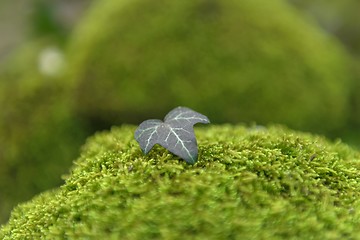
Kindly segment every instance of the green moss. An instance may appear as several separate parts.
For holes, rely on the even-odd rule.
[[[120,122],[139,122],[150,117],[162,117],[169,109],[180,105],[187,106],[207,114],[213,122],[256,122],[261,124],[270,122],[283,123],[295,128],[318,131],[330,131],[342,126],[347,118],[349,82],[348,59],[340,45],[331,37],[304,20],[299,13],[282,1],[212,0],[178,1],[97,1],[75,31],[69,46],[71,73],[69,77],[77,86],[77,111],[94,122],[110,125]]]
[[[156,147],[147,156],[143,155],[133,136],[135,127],[129,126],[114,128],[109,132],[98,133],[88,140],[74,166],[64,185],[58,189],[41,194],[29,202],[18,206],[13,212],[9,223],[1,228],[0,237],[4,239],[155,239],[334,239],[356,239],[360,237],[360,176],[360,153],[339,142],[332,143],[323,138],[275,126],[267,128],[259,127],[246,128],[241,126],[224,125],[197,128],[196,133],[199,144],[199,161],[194,165],[190,165],[172,155],[161,147]]]
[[[69,167],[72,161],[78,154],[78,150],[87,135],[86,127],[73,115],[70,105],[69,90],[67,85],[60,81],[59,77],[42,75],[39,70],[38,59],[43,49],[47,47],[47,41],[36,41],[25,45],[11,59],[0,73],[0,189],[0,224],[8,219],[11,209],[19,202],[27,200],[41,191],[58,186],[63,182],[60,177]]]

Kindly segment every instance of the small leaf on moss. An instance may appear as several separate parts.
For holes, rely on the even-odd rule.
[[[177,107],[171,111],[165,116],[164,121],[153,119],[147,120],[141,123],[135,132],[135,137],[144,153],[147,154],[155,144],[159,144],[167,149],[174,154],[180,157],[190,164],[194,164],[197,160],[198,152],[197,143],[193,128],[193,125],[197,123],[203,123],[205,124],[210,123],[209,119],[205,116],[186,107]]]

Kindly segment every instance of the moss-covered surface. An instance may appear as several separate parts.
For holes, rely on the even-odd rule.
[[[59,76],[45,76],[39,71],[38,60],[42,50],[49,46],[47,41],[35,41],[22,47],[0,71],[0,107],[1,111],[0,118],[0,224],[8,219],[11,209],[18,203],[29,199],[36,194],[47,189],[55,187],[63,183],[60,177],[71,165],[72,160],[78,155],[80,147],[87,135],[87,131],[81,122],[74,115],[71,109],[68,86],[59,80]]]
[[[0,235],[2,239],[171,239],[358,239],[360,235],[360,154],[340,142],[332,143],[323,138],[278,127],[250,127],[223,125],[195,129],[199,144],[199,161],[194,165],[189,165],[169,153],[161,147],[156,147],[147,156],[143,155],[133,136],[135,127],[129,126],[114,128],[109,132],[100,133],[89,139],[82,151],[64,185],[58,189],[41,194],[29,202],[19,205],[13,212],[9,223],[1,228]]]
[[[343,125],[347,115],[349,83],[348,60],[346,54],[333,38],[304,20],[301,15],[283,1],[240,0],[150,1],[145,0],[127,1],[96,1],[74,32],[69,46],[71,71],[69,78],[77,85],[77,111],[96,123],[116,124],[120,122],[137,123],[150,117],[160,117],[175,106],[187,106],[208,114],[212,122],[256,122],[261,124],[269,122],[284,123],[291,127],[317,131],[329,131]]]

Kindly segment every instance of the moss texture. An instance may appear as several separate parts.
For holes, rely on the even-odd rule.
[[[27,200],[37,193],[60,185],[62,181],[60,175],[65,173],[70,166],[72,161],[78,154],[79,148],[86,137],[86,131],[84,126],[73,114],[71,110],[68,87],[57,77],[48,77],[41,74],[38,69],[38,59],[41,51],[48,46],[48,41],[37,41],[27,44],[20,49],[2,70],[0,74],[0,188],[0,224],[8,219],[11,209],[19,202]]]
[[[133,136],[135,127],[129,126],[114,128],[109,132],[98,133],[87,141],[64,185],[53,191],[46,192],[36,197],[30,202],[19,205],[13,212],[9,223],[1,228],[0,235],[2,239],[201,239],[358,239],[360,235],[360,176],[360,154],[340,142],[332,143],[323,138],[275,126],[267,128],[223,125],[196,129],[199,146],[199,161],[194,165],[189,165],[169,153],[161,147],[156,147],[147,156],[143,155]]]
[[[228,0],[158,1],[137,0],[133,1],[114,1],[97,1],[74,32],[69,48],[72,70],[69,78],[77,84],[77,111],[94,122],[109,125],[120,122],[139,122],[150,117],[161,117],[172,107],[182,105],[207,113],[213,122],[247,122],[254,121],[261,124],[269,122],[282,123],[295,128],[319,131],[329,131],[343,125],[347,115],[347,105],[350,75],[347,68],[349,59],[334,39],[304,20],[301,15],[281,0],[271,1]]]

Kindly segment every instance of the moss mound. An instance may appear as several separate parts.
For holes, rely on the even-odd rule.
[[[8,219],[11,209],[19,202],[27,200],[36,194],[45,190],[59,185],[63,183],[60,175],[65,173],[70,166],[72,161],[78,154],[79,148],[86,137],[87,131],[80,121],[75,117],[71,111],[68,86],[54,76],[50,77],[42,74],[39,70],[38,59],[44,49],[48,46],[46,41],[36,41],[25,45],[19,51],[1,71],[0,76],[0,190],[0,224]]]
[[[254,121],[261,124],[269,122],[283,123],[296,128],[319,131],[335,129],[343,124],[347,114],[348,82],[350,77],[347,70],[348,60],[346,55],[335,41],[307,22],[292,8],[281,1],[233,1],[229,0],[163,1],[114,1],[97,1],[76,30],[70,42],[69,52],[72,69],[70,79],[77,84],[77,110],[95,123],[117,124],[121,122],[138,122],[151,116],[162,117],[167,110],[179,105],[186,106],[208,113],[213,122],[225,122]]]
[[[129,126],[114,128],[109,132],[100,133],[88,140],[74,166],[64,185],[58,189],[39,195],[29,202],[18,206],[13,212],[9,223],[1,228],[0,235],[1,239],[37,239],[43,237],[49,239],[159,239],[233,239],[237,238],[252,239],[354,239],[360,237],[360,178],[358,173],[360,169],[360,154],[340,142],[332,143],[323,138],[278,127],[261,128],[224,125],[196,129],[199,145],[199,161],[194,165],[189,165],[169,153],[161,147],[156,147],[147,156],[143,155],[133,136],[135,127]]]

